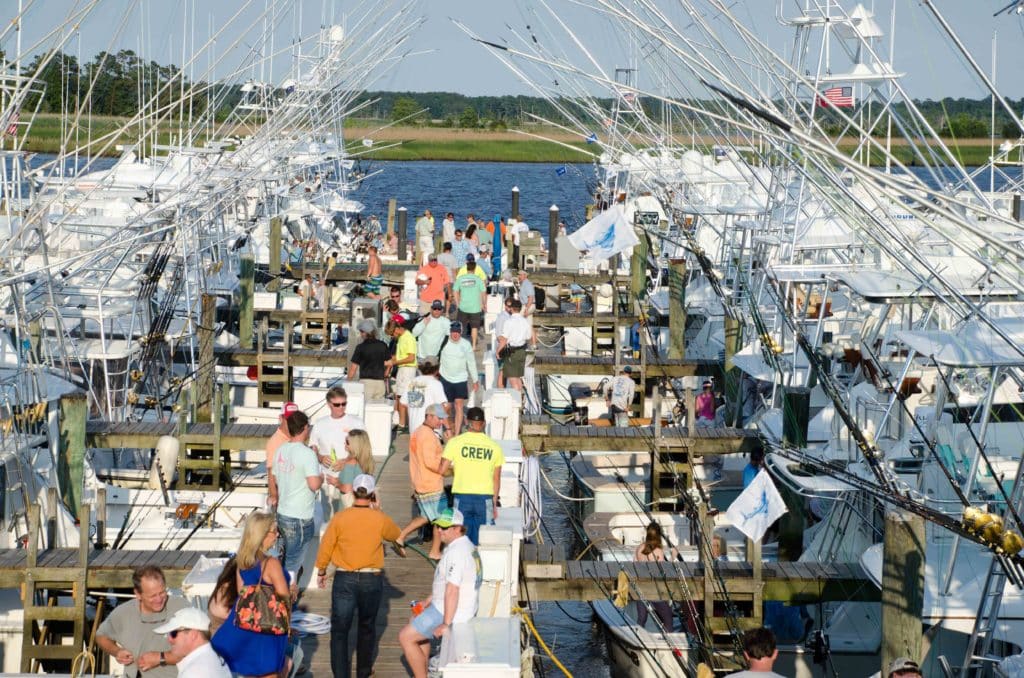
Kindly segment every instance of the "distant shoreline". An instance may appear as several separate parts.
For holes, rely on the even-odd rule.
[[[522,131],[545,138],[541,139],[512,130],[495,130],[413,126],[379,128],[382,123],[376,121],[356,120],[346,125],[345,132],[352,157],[384,161],[445,161],[468,162],[552,163],[560,164],[592,162],[600,153],[601,146],[588,143],[580,136],[550,127],[531,127]],[[59,115],[39,115],[25,143],[25,150],[38,153],[56,153],[60,150],[61,128]],[[951,147],[957,149],[962,163],[968,166],[977,166],[987,162],[990,154],[990,139],[971,139],[947,140]],[[892,150],[905,165],[916,166],[904,140],[894,140]],[[93,121],[100,123],[99,129],[94,129],[94,138],[115,130],[124,121],[116,117]],[[842,151],[850,153],[857,147],[854,139],[845,139],[839,144]],[[684,148],[689,142],[691,136],[679,134],[676,142]],[[169,143],[173,129],[160,134],[160,143]],[[879,153],[872,153],[871,164],[877,166],[884,162]],[[106,156],[115,157],[121,154],[111,144]],[[118,143],[131,144],[135,140],[127,136]],[[364,138],[372,140],[373,146],[366,146],[361,143]],[[709,145],[715,142],[710,139],[701,139]]]

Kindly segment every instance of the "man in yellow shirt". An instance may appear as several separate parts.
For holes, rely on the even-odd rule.
[[[354,506],[334,514],[322,538],[316,559],[318,588],[326,588],[327,565],[332,562],[336,567],[332,589],[330,657],[332,672],[335,676],[351,676],[351,658],[349,648],[349,633],[354,615],[358,610],[357,659],[357,678],[372,676],[373,660],[377,644],[376,617],[383,598],[384,541],[396,541],[401,529],[382,511],[370,507],[375,498],[375,481],[373,476],[362,474],[353,479]]]
[[[479,526],[487,524],[494,524],[499,504],[501,466],[504,460],[500,445],[484,432],[485,420],[483,409],[474,406],[467,411],[468,432],[452,438],[445,446],[439,471],[442,476],[450,469],[454,469],[453,491],[454,507],[464,514],[467,535],[474,544],[479,544]]]
[[[395,356],[385,362],[385,368],[392,368],[395,378],[394,393],[396,409],[399,414],[399,432],[405,431],[407,419],[407,407],[401,403],[401,397],[407,392],[410,385],[416,376],[417,370],[416,363],[417,343],[415,337],[405,327],[404,318],[395,314],[390,324],[392,336],[396,339]]]

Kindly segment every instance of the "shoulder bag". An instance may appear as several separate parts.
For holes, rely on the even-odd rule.
[[[290,625],[290,601],[276,593],[271,585],[263,582],[263,564],[261,564],[258,583],[245,586],[239,593],[235,606],[235,624],[238,628],[255,633],[279,636],[288,634]]]

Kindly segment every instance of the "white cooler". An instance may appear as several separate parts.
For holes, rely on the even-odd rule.
[[[392,440],[392,415],[394,411],[394,404],[392,400],[386,399],[375,399],[367,401],[364,408],[364,417],[371,442],[372,451],[375,458],[384,458],[388,456]]]

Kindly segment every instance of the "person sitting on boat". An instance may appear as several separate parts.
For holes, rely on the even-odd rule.
[[[97,631],[97,646],[125,667],[125,676],[135,678],[144,674],[148,678],[174,678],[177,674],[175,664],[181,659],[170,653],[171,648],[166,636],[154,634],[153,630],[166,622],[178,611],[188,607],[188,602],[182,598],[168,595],[165,578],[162,569],[149,564],[135,570],[132,577],[135,599],[121,604],[104,620]]]
[[[702,392],[695,398],[695,425],[698,427],[714,427],[716,410],[716,402],[711,381],[704,381],[702,385]]]
[[[749,669],[728,675],[740,678],[784,678],[780,675],[771,670],[778,655],[774,633],[770,629],[762,627],[745,631],[743,638],[744,656],[748,662]]]
[[[368,248],[367,270],[366,274],[367,280],[364,286],[364,292],[368,298],[379,299],[381,289],[384,279],[382,272],[382,263],[376,246],[372,245]]]
[[[630,414],[636,389],[636,384],[632,377],[632,368],[627,365],[622,368],[618,376],[611,380],[605,388],[605,398],[611,420],[615,423],[617,414]]]
[[[634,554],[634,560],[638,562],[661,562],[668,561],[664,548],[664,538],[661,526],[658,522],[653,521],[646,527],[646,534],[644,542],[638,545]],[[636,619],[639,626],[644,627],[648,618],[648,606],[653,610],[659,619],[661,628],[665,632],[670,634],[673,630],[673,613],[669,601],[654,601],[638,600],[637,605]],[[671,560],[676,560],[678,554],[674,546],[670,551]]]
[[[448,509],[433,521],[435,526],[440,529],[440,539],[446,546],[440,562],[434,573],[431,595],[424,602],[424,608],[399,633],[399,642],[415,678],[426,678],[430,648],[430,638],[442,638],[455,623],[464,623],[476,616],[482,575],[481,560],[476,548],[466,534],[463,515],[459,510]]]

